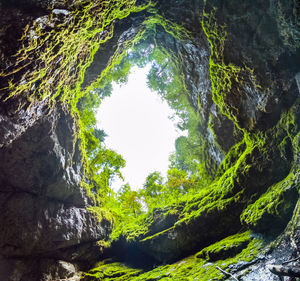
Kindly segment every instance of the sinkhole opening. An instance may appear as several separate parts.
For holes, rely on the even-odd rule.
[[[179,204],[199,192],[201,188],[211,182],[208,165],[205,138],[201,130],[203,124],[200,114],[193,104],[186,86],[182,65],[175,53],[157,45],[144,41],[135,46],[134,49],[127,49],[120,58],[116,56],[110,63],[89,95],[85,96],[82,103],[82,120],[89,122],[90,117],[94,118],[90,126],[86,126],[86,143],[91,179],[88,185],[88,191],[99,205],[93,209],[101,217],[108,215],[102,210],[109,210],[117,220],[113,237],[128,228],[128,218],[136,218],[136,224],[149,211],[175,204]]]
[[[169,159],[171,155],[175,153],[175,142],[177,138],[186,134],[184,130],[181,130],[176,126],[177,120],[175,111],[153,90],[149,88],[147,76],[152,66],[148,63],[145,67],[141,68],[137,66],[132,67],[128,76],[126,84],[112,83],[112,92],[110,97],[105,98],[99,107],[96,114],[97,124],[97,128],[105,132],[104,142],[107,148],[114,150],[122,156],[126,162],[126,166],[120,170],[123,178],[115,177],[111,183],[111,188],[115,191],[119,191],[123,185],[129,185],[132,190],[142,189],[145,183],[147,176],[155,172],[159,172],[162,177],[166,178],[170,162]]]

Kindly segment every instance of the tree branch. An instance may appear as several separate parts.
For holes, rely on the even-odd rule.
[[[222,269],[218,266],[215,267],[223,273],[230,276],[234,279],[238,281],[239,281],[235,276],[228,272]]]

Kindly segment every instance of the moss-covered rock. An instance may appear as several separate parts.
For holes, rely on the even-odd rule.
[[[249,231],[247,232],[233,235],[213,244],[205,248],[195,255],[197,259],[198,258],[202,258],[207,260],[208,261],[212,261],[223,260],[227,258],[232,257],[236,255],[241,252],[244,248],[246,248],[252,239]]]
[[[83,280],[92,281],[96,281],[100,280],[105,281],[111,280],[122,281],[125,275],[124,268],[128,275],[126,280],[131,281],[157,280],[182,281],[180,280],[186,281],[199,280],[203,281],[216,280],[223,280],[227,276],[218,269],[217,266],[230,273],[236,265],[236,269],[251,264],[251,262],[258,254],[263,244],[259,239],[255,238],[251,239],[249,232],[241,234],[222,240],[231,243],[231,245],[236,244],[243,244],[243,249],[239,249],[233,257],[228,257],[215,263],[211,263],[197,256],[190,256],[175,263],[154,267],[156,268],[141,271],[133,268],[128,269],[128,267],[123,264],[115,263],[110,264],[115,272],[122,272],[120,275],[113,278],[104,275],[105,268],[110,268],[109,265],[104,265],[95,268],[89,272]],[[216,243],[216,248],[219,248],[222,241]],[[212,244],[211,248],[215,246]]]
[[[287,178],[280,182],[272,186],[257,200],[252,204],[247,207],[243,212],[241,216],[241,222],[256,231],[265,233],[276,234],[284,228],[291,217],[297,201],[298,199],[298,191],[300,187],[300,183],[299,183],[296,175],[290,174]]]
[[[126,265],[116,262],[115,262],[104,261],[99,263],[96,267],[84,275],[84,280],[88,281],[101,280],[114,280],[125,281],[129,280],[138,275],[143,271],[141,270],[128,267]]]

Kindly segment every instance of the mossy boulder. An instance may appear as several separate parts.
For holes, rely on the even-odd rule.
[[[211,205],[209,209],[204,208],[201,213],[200,210],[197,215],[195,214],[190,217],[184,218],[178,221],[171,227],[163,231],[154,234],[136,242],[139,249],[147,254],[160,263],[166,263],[174,261],[208,245],[213,242],[217,241],[229,234],[232,234],[238,231],[241,227],[238,217],[239,217],[238,205],[235,203],[233,198],[223,201],[221,200]]]
[[[247,247],[251,240],[252,239],[249,231],[247,232],[233,235],[226,238],[209,246],[205,248],[195,255],[197,259],[198,258],[202,258],[207,260],[208,261],[213,261],[222,260],[236,255],[242,251],[243,249]]]
[[[298,192],[300,185],[297,179],[298,175],[290,174],[287,178],[280,182],[272,186],[257,200],[252,204],[247,207],[243,212],[241,216],[241,222],[246,225],[250,228],[258,232],[272,234],[274,235],[281,231],[283,228],[291,218],[294,209],[299,197]]]
[[[89,272],[85,274],[84,275],[84,280],[86,281],[103,280],[113,280],[126,281],[138,275],[143,271],[139,269],[137,269],[131,268],[122,263],[114,262],[107,260],[99,263],[98,263],[96,267]]]
[[[227,276],[215,267],[217,266],[229,272],[235,273],[238,269],[244,268],[252,263],[263,246],[262,241],[258,238],[251,238],[249,231],[223,240],[232,244],[236,243],[240,245],[244,242],[243,249],[238,251],[234,256],[225,258],[214,263],[208,262],[204,259],[197,257],[197,255],[192,255],[171,264],[157,266],[141,270],[132,266],[117,262],[111,261],[107,265],[105,262],[88,272],[83,279],[85,281],[96,281],[100,280],[107,281],[111,280],[118,281],[146,281],[144,280],[152,281],[156,280],[169,281],[199,281],[224,280]],[[118,272],[112,279],[110,274],[104,273],[111,268],[113,273]],[[221,241],[216,243],[219,247]]]

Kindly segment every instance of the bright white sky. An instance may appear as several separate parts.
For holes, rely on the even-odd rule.
[[[107,135],[105,142],[107,147],[113,149],[123,156],[126,161],[126,167],[121,171],[126,181],[119,180],[115,180],[112,185],[113,189],[118,190],[124,184],[128,182],[133,190],[141,189],[146,179],[150,172],[159,171],[165,176],[169,165],[169,156],[175,149],[175,140],[181,133],[175,129],[175,124],[168,117],[174,113],[164,100],[163,102],[156,93],[150,91],[146,84],[146,76],[149,70],[149,67],[142,69],[133,66],[126,85],[120,86],[114,83],[112,95],[104,100],[97,113],[97,125],[99,129],[104,129]]]

